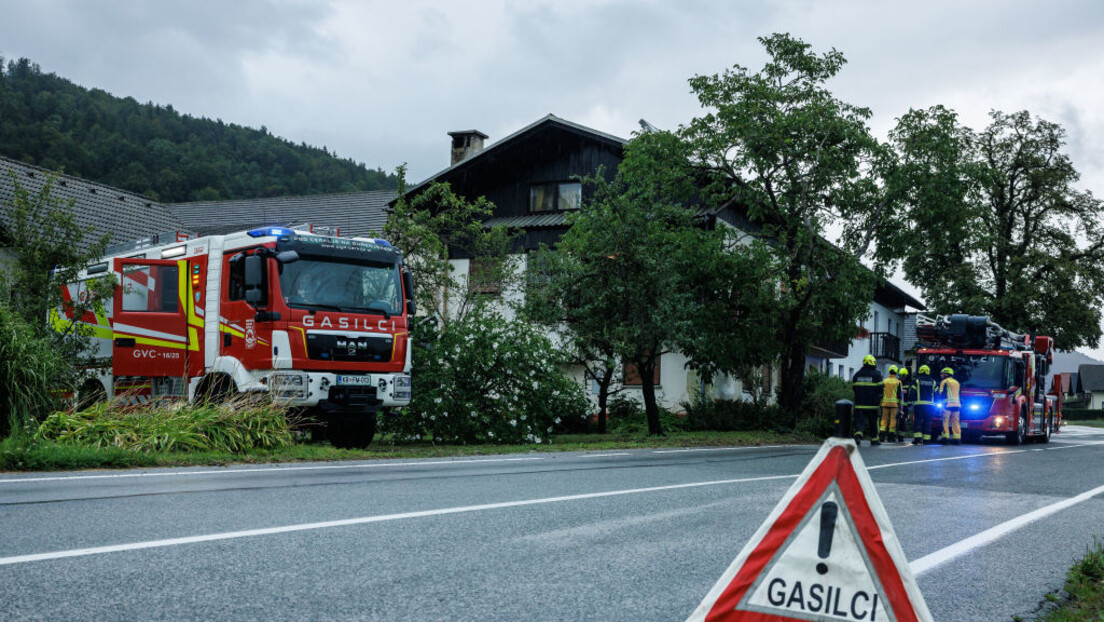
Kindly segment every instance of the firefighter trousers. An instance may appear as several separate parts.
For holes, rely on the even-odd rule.
[[[961,440],[960,413],[960,407],[954,406],[945,408],[943,414],[943,437],[952,441]]]
[[[854,434],[859,436],[865,438],[868,431],[867,427],[868,421],[868,416],[872,417],[871,423],[876,422],[878,415],[878,406],[869,406],[857,405],[854,407],[853,424]]]
[[[920,439],[925,442],[932,442],[932,421],[936,412],[934,404],[917,404],[913,406],[914,425],[913,428],[914,438]]]
[[[897,421],[898,405],[882,405],[881,410],[881,419],[878,427],[879,433],[889,432],[895,434],[897,429]]]

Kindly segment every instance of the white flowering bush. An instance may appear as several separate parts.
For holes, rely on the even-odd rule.
[[[562,374],[563,361],[551,342],[543,333],[522,321],[506,319],[493,310],[484,307],[476,309],[440,330],[424,325],[412,336],[415,340],[412,404],[399,416],[385,420],[388,430],[400,441],[422,440],[445,443],[546,443],[557,428],[586,419],[588,407],[581,385]]]

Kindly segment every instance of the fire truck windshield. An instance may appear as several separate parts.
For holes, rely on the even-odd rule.
[[[954,378],[960,382],[962,388],[993,390],[1008,389],[1013,383],[1011,366],[1008,356],[976,355],[956,355],[936,353],[921,353],[918,357],[918,365],[928,365],[936,376],[943,367],[952,367],[954,371]]]
[[[400,269],[397,263],[366,261],[355,261],[345,258],[302,256],[298,261],[281,265],[280,286],[283,299],[290,308],[340,311],[350,313],[370,313],[388,316],[402,314]]]

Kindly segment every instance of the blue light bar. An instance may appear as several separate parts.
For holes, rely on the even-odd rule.
[[[247,234],[251,237],[279,237],[292,235],[292,230],[281,227],[265,227],[248,231]]]
[[[388,247],[392,247],[392,246],[388,241],[381,239],[375,239],[374,241],[378,244],[382,246]]]
[[[980,411],[982,407],[980,403],[974,402],[970,402],[972,403],[969,403],[968,407],[970,411],[975,412]]]

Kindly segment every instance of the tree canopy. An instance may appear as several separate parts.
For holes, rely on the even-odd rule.
[[[266,128],[255,129],[178,113],[171,105],[141,104],[131,98],[119,98],[99,89],[88,90],[54,74],[45,72],[26,58],[6,64],[0,56],[0,155],[120,188],[164,202],[255,198],[269,196],[318,194],[395,188],[395,176],[379,169],[371,170],[349,159],[341,159],[327,149],[292,143],[270,134]]]
[[[778,268],[776,279],[780,294],[771,320],[760,329],[774,329],[782,346],[780,405],[795,415],[802,397],[806,355],[815,340],[849,340],[868,312],[876,279],[859,261],[892,211],[886,208],[879,181],[879,165],[885,152],[865,125],[871,111],[836,99],[824,84],[842,69],[846,59],[836,49],[820,55],[811,51],[811,46],[784,33],[760,38],[770,58],[758,73],[737,65],[720,75],[692,77],[690,85],[706,112],[679,130],[706,182],[705,191],[710,204],[742,210],[768,244]],[[846,250],[832,245],[824,237],[833,224],[850,233]]]
[[[890,137],[901,164],[890,185],[908,217],[894,238],[891,234],[878,251],[903,260],[905,275],[925,292],[935,312],[988,315],[1007,329],[1054,336],[1059,349],[1098,345],[1101,335],[1101,308],[1104,301],[1104,219],[1101,202],[1090,193],[1073,187],[1080,178],[1068,155],[1062,152],[1067,134],[1059,125],[1030,115],[1027,111],[1008,114],[993,110],[990,125],[979,133],[960,124],[955,113],[940,106],[906,113]]]

